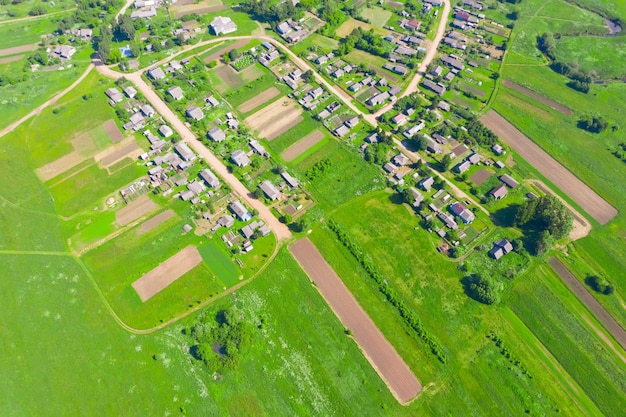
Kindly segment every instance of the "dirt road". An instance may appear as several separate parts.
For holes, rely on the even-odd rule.
[[[55,103],[66,94],[75,88],[78,84],[84,80],[84,79],[94,67],[94,64],[90,64],[82,75],[67,88],[26,115],[17,121],[11,124],[1,131],[0,132],[0,137],[1,137],[12,131],[20,125],[32,117],[39,114],[42,110],[50,105]]]
[[[261,201],[257,200],[234,175],[229,172],[224,164],[198,140],[193,133],[152,89],[141,77],[141,71],[128,74],[121,74],[110,69],[103,65],[98,65],[97,70],[107,77],[117,79],[123,76],[134,84],[160,115],[172,125],[175,131],[179,133],[185,142],[210,165],[212,169],[226,181],[233,190],[236,193],[250,206],[254,209],[258,210],[259,216],[275,234],[278,240],[287,239],[291,238],[291,233],[286,225],[282,224]]]
[[[561,261],[555,258],[550,258],[549,262],[554,270],[565,282],[570,289],[579,299],[592,313],[596,318],[606,329],[622,347],[626,351],[626,332],[582,284]],[[623,356],[619,355],[624,360]],[[608,343],[610,341],[604,340]]]
[[[448,17],[451,10],[450,0],[443,0],[443,8],[441,11],[441,17],[435,38],[432,43],[428,46],[424,60],[419,64],[416,75],[413,78],[406,89],[398,98],[401,98],[409,95],[417,91],[419,82],[425,73],[426,70],[437,54],[438,48],[444,36],[446,30]],[[390,103],[377,111],[376,113],[367,117],[367,121],[375,120],[384,113],[392,109],[394,103]]]
[[[566,194],[590,215],[600,223],[605,224],[617,215],[617,210],[562,165],[495,111],[491,110],[480,118],[483,124],[490,129],[506,143],[514,149],[520,156],[534,167]]]
[[[326,301],[346,328],[351,330],[354,338],[368,360],[384,381],[399,402],[405,405],[421,391],[422,386],[411,370],[356,300],[332,268],[309,239],[305,238],[292,245],[290,250]]]

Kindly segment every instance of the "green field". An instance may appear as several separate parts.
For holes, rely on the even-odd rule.
[[[600,79],[622,79],[626,74],[626,39],[622,36],[610,37],[612,38],[590,37],[564,37],[557,43],[556,52],[556,60],[570,64],[584,72],[593,73]]]
[[[380,27],[384,27],[392,15],[393,14],[389,11],[376,6],[366,8],[361,11],[361,17],[366,19],[375,26]]]

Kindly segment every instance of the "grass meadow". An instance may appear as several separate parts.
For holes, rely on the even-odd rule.
[[[619,179],[626,175],[626,167],[623,162],[611,154],[623,140],[622,133],[622,109],[626,108],[626,87],[621,83],[595,84],[587,95],[566,87],[568,79],[550,70],[540,58],[535,58],[539,52],[535,47],[535,40],[529,34],[541,34],[544,29],[544,19],[538,18],[553,9],[556,5],[540,8],[536,17],[527,15],[532,8],[523,6],[519,23],[504,65],[503,78],[512,80],[573,109],[575,114],[567,116],[553,110],[524,95],[501,86],[492,107],[500,113],[619,210],[620,214],[609,224],[602,226],[592,221],[594,228],[587,238],[574,242],[571,246],[572,255],[577,261],[571,263],[576,275],[582,280],[589,269],[605,277],[616,286],[616,293],[613,297],[597,296],[598,300],[623,324],[626,319],[626,315],[620,301],[626,297],[626,277],[623,273],[626,268],[623,231],[626,226],[626,218],[621,209],[626,206],[624,182]],[[600,134],[592,134],[577,128],[576,124],[580,116],[589,113],[601,115],[618,128],[614,131],[610,128]],[[581,41],[581,45],[591,39],[613,43],[612,38],[568,37],[567,42]],[[577,8],[571,14],[572,19],[584,23],[588,12]],[[612,6],[610,2],[601,3],[590,0],[583,4],[607,7]],[[585,25],[600,18],[594,14]],[[597,69],[611,70],[612,66]]]
[[[509,315],[507,306],[485,307],[465,296],[460,280],[463,275],[457,268],[457,264],[448,261],[434,250],[434,243],[426,232],[417,226],[417,217],[405,206],[392,203],[388,193],[380,191],[353,200],[330,216],[347,230],[423,323],[425,327],[443,346],[450,360],[444,365],[439,363],[424,344],[402,322],[354,258],[325,226],[316,227],[310,236],[368,313],[427,388],[420,398],[410,408],[414,414],[441,415],[459,414],[466,415],[519,414],[558,415],[560,411],[570,415],[600,415],[596,407],[567,372],[558,365],[559,359],[552,356],[515,315]],[[520,365],[512,364],[487,336],[493,331],[500,335]],[[513,285],[526,281],[528,273],[514,279]],[[526,369],[532,377],[527,376],[521,369]],[[593,368],[588,371],[594,373],[599,369]]]

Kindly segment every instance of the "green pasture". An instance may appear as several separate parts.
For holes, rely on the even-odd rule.
[[[36,19],[16,22],[12,22],[0,24],[0,50],[29,44],[35,44],[40,42],[42,35],[50,34],[58,28],[58,24],[47,18]]]
[[[322,147],[318,149],[304,160],[300,160],[295,168],[299,174],[299,178],[305,178],[306,171],[319,161],[326,159],[331,160],[331,165],[327,172],[311,181],[308,189],[312,192],[315,201],[323,205],[324,209],[332,209],[350,200],[356,196],[365,194],[383,188],[385,184],[378,168],[368,163],[359,155],[342,143],[335,140],[330,140]]]
[[[620,415],[619,410],[626,408],[626,383],[626,372],[620,359],[603,344],[598,342],[597,336],[573,313],[570,304],[579,304],[578,300],[574,297],[555,274],[544,267],[537,270],[514,288],[510,300],[511,308],[524,322],[559,361],[568,372],[585,391],[605,416]]]
[[[423,383],[432,385],[409,409],[412,414],[440,415],[461,414],[465,415],[522,414],[529,410],[540,415],[556,415],[560,412],[575,415],[587,415],[595,408],[583,392],[570,389],[571,377],[563,372],[558,383],[544,370],[557,361],[547,352],[540,356],[534,350],[542,346],[523,333],[529,331],[501,314],[504,307],[485,307],[470,299],[464,294],[460,279],[464,274],[457,269],[457,264],[447,261],[443,255],[438,254],[428,233],[417,226],[417,217],[405,206],[392,203],[388,193],[380,191],[356,199],[345,205],[333,214],[332,218],[345,228],[424,324],[446,349],[449,360],[447,365],[440,364],[419,339],[403,325],[397,313],[381,295],[355,259],[325,226],[316,227],[310,237],[381,330]],[[492,331],[499,333],[515,356],[532,375],[532,379],[522,374],[520,366],[513,366],[486,337]],[[570,397],[576,397],[576,403],[572,402]]]
[[[270,148],[278,153],[280,153],[299,140],[305,137],[312,132],[317,129],[323,132],[326,132],[325,128],[317,121],[312,117],[310,112],[304,112],[302,115],[304,119],[295,126],[271,141],[269,143]]]
[[[366,19],[375,26],[383,28],[382,27],[386,25],[387,21],[391,18],[392,14],[390,11],[381,8],[377,6],[361,9],[361,17]]]
[[[587,73],[593,73],[600,79],[622,79],[626,74],[626,38],[623,36],[618,36],[606,38],[602,37],[563,37],[557,42],[556,53],[556,60],[567,63]]]

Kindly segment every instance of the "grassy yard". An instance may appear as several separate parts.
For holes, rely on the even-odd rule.
[[[376,6],[365,8],[361,11],[361,17],[366,19],[375,26],[382,28],[385,25],[392,15],[393,14],[389,11]]]

